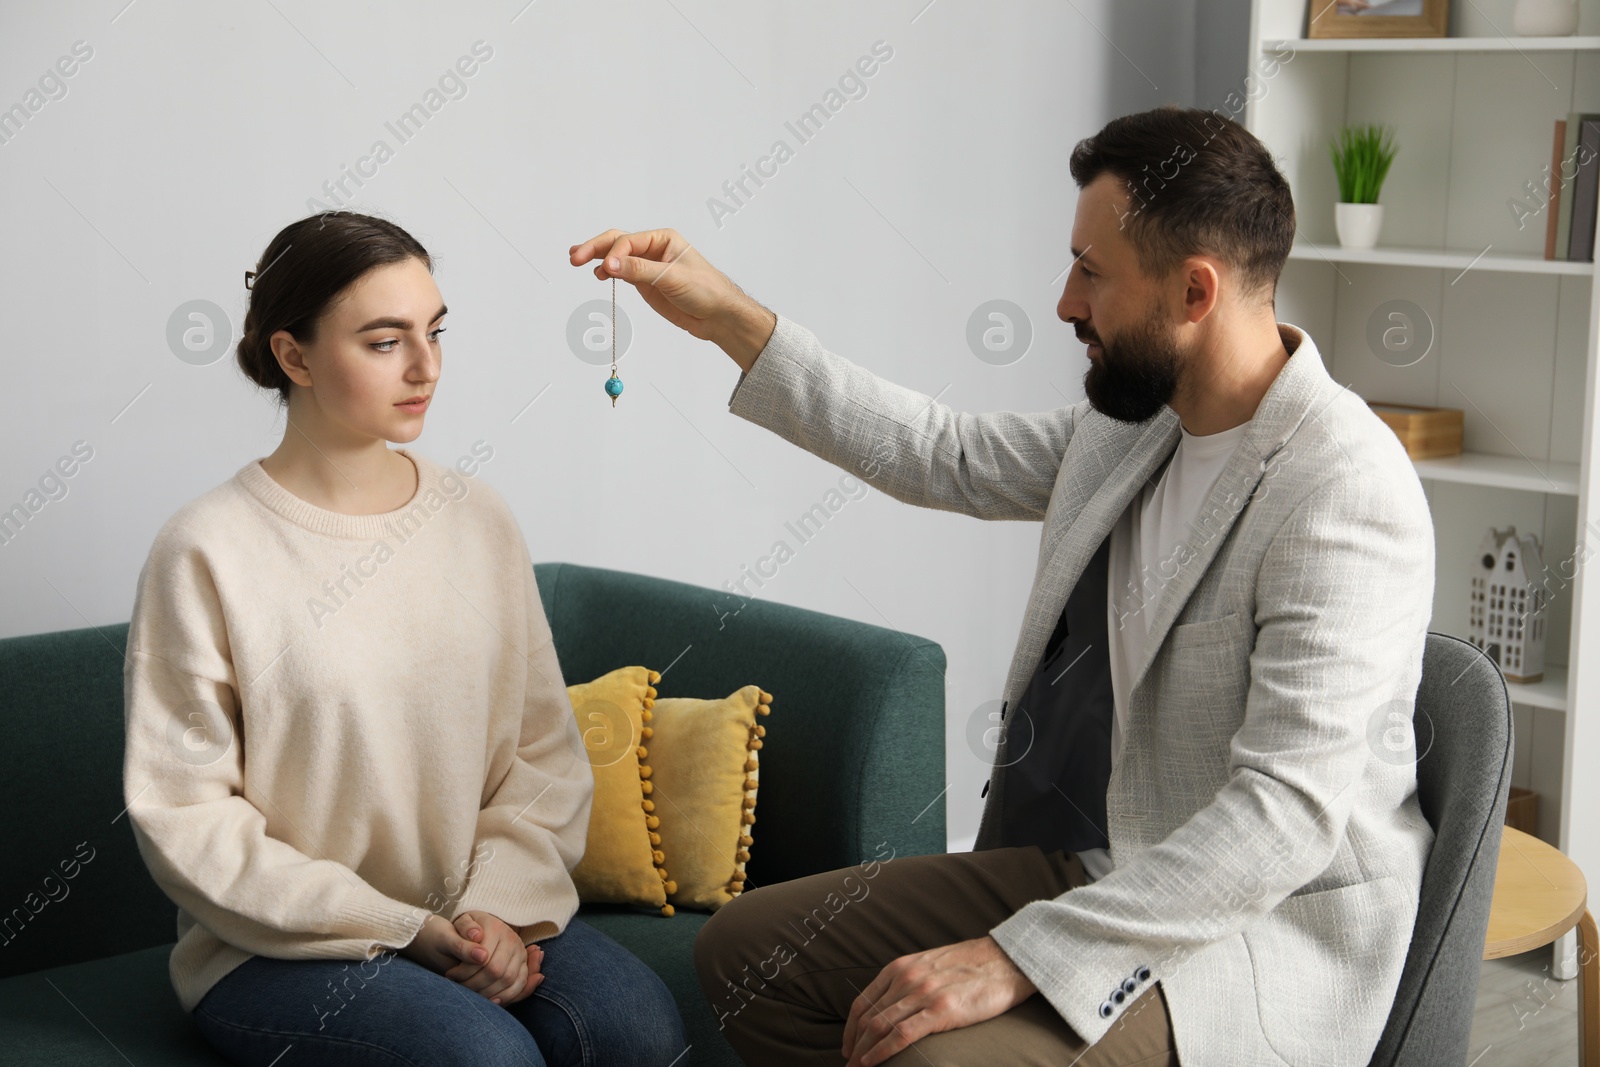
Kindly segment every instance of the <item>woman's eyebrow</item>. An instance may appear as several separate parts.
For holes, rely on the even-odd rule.
[[[371,321],[359,328],[357,332],[365,332],[376,329],[388,329],[411,330],[414,325],[411,320],[397,317],[381,317]],[[446,314],[448,309],[446,305],[442,305],[430,321],[430,324],[436,322]]]

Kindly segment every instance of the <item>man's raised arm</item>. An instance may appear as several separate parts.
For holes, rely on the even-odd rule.
[[[1045,513],[1066,448],[1087,402],[1042,413],[960,413],[922,393],[892,383],[824,349],[811,332],[759,305],[670,228],[629,234],[615,228],[570,249],[574,266],[600,259],[594,269],[597,278],[619,278],[635,286],[647,303],[671,323],[722,348],[743,371],[730,399],[730,411],[764,427],[904,502],[991,519],[1039,520]]]

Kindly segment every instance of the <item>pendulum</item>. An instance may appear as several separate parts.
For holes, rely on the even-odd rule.
[[[611,377],[605,382],[605,392],[611,397],[613,408],[615,407],[616,399],[623,391],[623,382],[617,374],[616,335],[616,278],[612,277],[612,319],[611,324],[612,358]]]

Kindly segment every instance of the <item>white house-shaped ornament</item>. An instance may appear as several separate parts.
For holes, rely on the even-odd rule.
[[[1543,573],[1542,553],[1535,534],[1517,535],[1514,524],[1503,532],[1492,527],[1479,546],[1477,557],[1470,565],[1471,583],[1468,640],[1484,651],[1497,663],[1508,682],[1535,683],[1543,678],[1547,599],[1542,586],[1533,579]]]

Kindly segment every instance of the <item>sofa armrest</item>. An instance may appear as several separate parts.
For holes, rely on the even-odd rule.
[[[122,771],[124,744],[123,666],[129,623],[121,623],[0,639],[0,810],[8,813],[0,837],[0,978],[170,943],[176,936],[176,907],[155,884],[138,850],[125,810]]]

